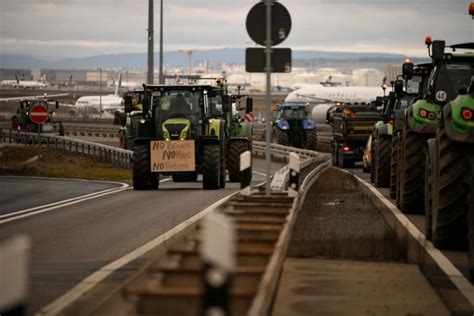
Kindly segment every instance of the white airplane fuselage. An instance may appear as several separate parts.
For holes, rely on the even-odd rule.
[[[78,110],[93,110],[97,112],[101,111],[105,112],[105,111],[113,113],[118,110],[123,108],[123,100],[121,96],[115,95],[105,95],[103,96],[86,96],[80,97],[76,102],[74,107]]]
[[[339,102],[364,102],[369,103],[374,100],[379,96],[383,95],[383,91],[381,87],[337,86],[309,85],[304,85],[303,87],[292,92],[286,97],[285,102],[304,102],[316,104],[318,103]]]

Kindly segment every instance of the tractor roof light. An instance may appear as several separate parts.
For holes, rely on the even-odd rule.
[[[428,34],[425,38],[425,43],[428,47],[429,46],[433,43],[432,37],[429,35]]]
[[[469,13],[473,18],[474,20],[474,4],[472,1],[469,6]]]
[[[408,58],[406,58],[404,63],[407,63],[405,64],[410,63],[411,63],[411,60]]]

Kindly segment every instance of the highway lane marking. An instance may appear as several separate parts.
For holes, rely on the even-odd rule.
[[[54,315],[59,313],[64,309],[113,273],[122,267],[157,247],[188,227],[194,224],[234,196],[240,192],[238,191],[223,198],[166,232],[138,248],[118,259],[106,265],[84,279],[70,290],[54,301],[39,311],[36,315]]]
[[[32,212],[36,210],[42,209],[55,206],[62,204],[63,204],[77,200],[82,199],[100,194],[106,193],[112,191],[123,188],[124,187],[128,187],[128,184],[122,184],[125,185],[120,188],[113,188],[84,195],[77,197],[71,198],[48,204],[30,208],[18,211],[0,215],[0,219],[2,219],[12,217],[26,213]]]
[[[13,217],[10,217],[6,219],[0,220],[0,225],[4,224],[21,219],[48,212],[64,207],[80,203],[85,201],[112,194],[131,189],[127,183],[127,187],[114,189],[105,193],[97,194],[85,198],[77,199],[73,201],[49,207],[23,214],[18,215]]]
[[[456,286],[463,295],[469,302],[470,304],[474,306],[474,287],[444,254],[440,250],[436,249],[432,243],[426,237],[397,207],[373,186],[369,183],[356,175],[345,170],[342,170],[352,175],[368,188],[378,199],[382,201],[385,206],[390,210],[397,219],[420,245],[438,265],[441,269]]]

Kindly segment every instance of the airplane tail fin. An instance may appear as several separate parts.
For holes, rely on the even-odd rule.
[[[116,87],[114,95],[117,96],[119,96],[120,89],[121,87],[122,77],[122,73],[119,73],[119,74]]]

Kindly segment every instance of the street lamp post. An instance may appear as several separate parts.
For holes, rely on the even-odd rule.
[[[154,82],[154,55],[153,57],[154,51],[154,8],[153,4],[154,0],[149,0],[148,25],[148,62],[147,79],[147,83],[149,84],[153,84]]]
[[[99,114],[100,120],[102,117],[102,69],[103,68],[99,67],[99,100]]]
[[[164,84],[163,67],[163,0],[161,0],[160,3],[160,51],[159,56],[160,60],[159,73],[159,84]]]

